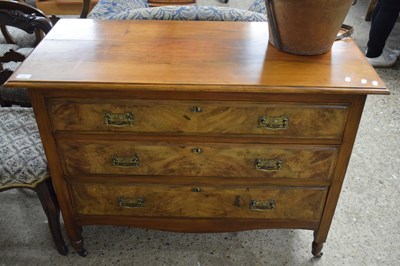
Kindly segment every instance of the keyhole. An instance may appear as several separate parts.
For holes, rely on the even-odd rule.
[[[197,147],[196,147],[192,149],[192,152],[196,154],[198,154],[202,153],[202,149]]]
[[[195,113],[199,113],[203,111],[201,107],[195,106],[197,107],[194,107],[190,110]]]

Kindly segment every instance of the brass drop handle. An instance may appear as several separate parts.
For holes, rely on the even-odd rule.
[[[260,115],[259,118],[258,123],[258,127],[261,128],[269,130],[287,130],[289,125],[289,117],[287,116],[268,116]]]
[[[110,126],[119,127],[128,126],[132,126],[133,124],[134,117],[133,113],[129,112],[123,113],[118,113],[106,112],[104,115],[104,121],[105,125]]]
[[[116,156],[118,155],[113,155],[111,156],[111,160],[112,166],[117,167],[125,168],[136,167],[140,167],[140,162],[139,158],[135,153],[134,155],[126,157]]]
[[[121,196],[122,197],[119,197],[117,201],[119,206],[125,208],[143,208],[144,206],[144,198],[140,197],[139,198],[127,199],[125,197]]]
[[[278,158],[274,158],[276,159],[256,159],[254,163],[255,167],[256,170],[261,171],[269,172],[272,171],[277,171],[281,169],[283,164],[283,160]]]
[[[250,209],[252,210],[261,211],[265,211],[272,210],[276,208],[276,203],[275,199],[270,199],[265,201],[251,200],[250,203]]]

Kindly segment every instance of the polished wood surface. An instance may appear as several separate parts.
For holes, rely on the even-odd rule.
[[[313,255],[318,256],[327,237],[345,175],[367,94],[389,94],[382,81],[352,40],[337,41],[329,53],[317,56],[297,56],[280,52],[268,44],[268,27],[267,23],[162,21],[123,21],[61,20],[9,80],[7,86],[29,87],[35,113],[48,114],[36,116],[70,242],[79,254],[86,255],[82,235],[82,226],[92,224],[124,225],[182,232],[227,232],[241,230],[275,228],[294,228],[314,230]]]
[[[268,27],[266,23],[229,22],[219,23],[202,21],[111,21],[79,20],[61,20],[31,55],[18,73],[31,75],[28,80],[14,76],[11,83],[24,87],[27,81],[30,87],[35,86],[42,87],[51,82],[61,83],[59,89],[63,88],[62,83],[68,83],[68,89],[82,89],[91,86],[107,88],[106,83],[124,89],[143,88],[142,85],[160,84],[154,89],[162,91],[173,90],[193,91],[204,85],[210,85],[201,90],[213,91],[256,92],[325,93],[354,93],[358,94],[377,93],[388,93],[383,82],[366,60],[354,42],[347,40],[335,42],[331,52],[318,56],[296,56],[280,52],[268,43]]]

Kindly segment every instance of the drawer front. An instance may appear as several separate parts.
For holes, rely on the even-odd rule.
[[[298,219],[314,221],[319,220],[326,196],[326,189],[318,188],[299,189],[291,188],[228,188],[176,186],[152,186],[110,185],[75,183],[70,186],[75,202],[75,209],[78,214],[85,215],[105,215],[159,217],[211,217],[291,219]]]
[[[98,100],[92,103],[72,101],[66,99],[52,99],[49,104],[51,110],[54,128],[58,130],[93,131],[124,131],[146,133],[152,132],[165,133],[197,133],[266,135],[288,137],[297,137],[328,138],[341,139],[347,114],[348,106],[344,104],[330,105],[294,104],[283,103],[269,104],[257,104],[237,102],[200,102],[178,101],[158,101],[142,100],[130,101],[116,100],[111,103]]]
[[[195,176],[230,177],[254,177],[312,179],[326,180],[330,178],[335,164],[338,151],[336,146],[322,146],[298,145],[286,146],[282,145],[206,144],[162,144],[122,141],[111,143],[106,141],[93,143],[87,142],[60,142],[59,145],[64,163],[64,169],[67,175],[80,174],[117,174],[122,175]]]

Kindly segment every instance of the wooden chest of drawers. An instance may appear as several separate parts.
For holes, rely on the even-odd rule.
[[[268,45],[268,26],[264,23],[234,23],[158,21],[93,21],[61,20],[8,82],[8,86],[24,86],[29,88],[65,224],[72,246],[82,255],[86,255],[81,234],[83,224],[114,224],[183,232],[220,232],[266,228],[298,228],[314,230],[313,255],[319,256],[329,230],[367,94],[389,93],[383,83],[351,40],[336,42],[331,53],[319,56],[296,56],[283,53]]]

